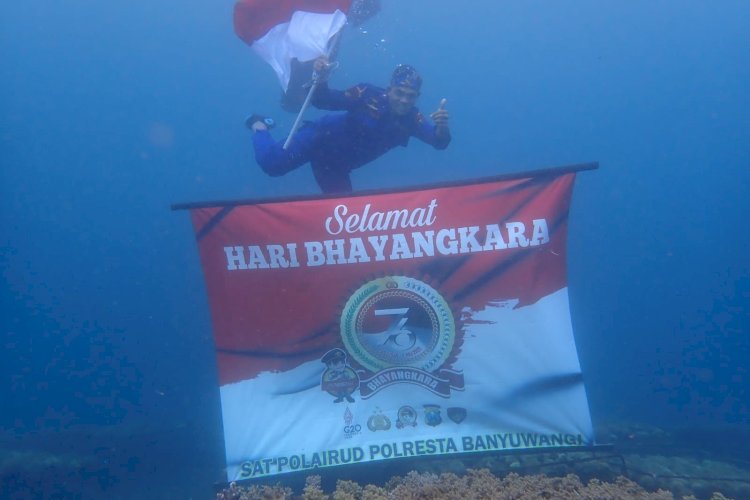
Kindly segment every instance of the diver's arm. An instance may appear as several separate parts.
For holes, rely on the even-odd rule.
[[[358,94],[351,89],[346,91],[334,90],[329,87],[327,81],[331,71],[334,66],[324,57],[320,57],[314,61],[313,69],[316,76],[317,82],[316,90],[312,97],[312,104],[319,109],[334,111],[343,111],[350,110],[356,103],[356,97]]]
[[[312,104],[317,108],[332,111],[346,111],[351,109],[356,105],[358,93],[353,91],[357,87],[344,91],[330,89],[326,81],[320,81],[312,98]]]

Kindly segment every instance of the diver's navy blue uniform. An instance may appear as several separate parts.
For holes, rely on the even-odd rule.
[[[320,109],[347,112],[325,116],[313,122],[306,122],[296,133],[287,150],[283,149],[283,141],[275,142],[268,131],[259,130],[254,133],[253,138],[256,160],[263,170],[271,176],[280,176],[310,161],[316,180],[324,193],[348,192],[352,190],[349,174],[351,170],[358,168],[375,159],[396,146],[407,146],[410,137],[414,136],[438,149],[445,149],[450,141],[450,134],[436,135],[436,127],[415,108],[401,117],[390,112],[386,90],[369,84],[360,84],[344,92],[330,89],[325,83],[321,83],[313,97],[313,104]]]

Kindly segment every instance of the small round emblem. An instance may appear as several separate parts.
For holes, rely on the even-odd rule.
[[[438,369],[450,356],[455,340],[455,324],[453,315],[445,299],[432,287],[417,279],[401,276],[392,276],[373,280],[361,286],[347,301],[341,317],[341,336],[348,352],[363,367],[374,372],[396,366],[408,366],[431,372]]]

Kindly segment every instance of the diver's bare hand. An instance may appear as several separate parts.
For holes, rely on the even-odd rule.
[[[447,132],[450,114],[445,108],[447,103],[447,99],[443,98],[440,102],[438,109],[430,115],[432,120],[440,133],[443,128]]]
[[[329,61],[327,57],[321,56],[314,61],[313,69],[319,79],[326,80],[328,77],[332,68],[332,65]]]

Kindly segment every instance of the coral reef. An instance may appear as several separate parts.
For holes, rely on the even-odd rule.
[[[267,500],[280,500],[293,498],[293,493],[290,488],[279,485],[262,485],[240,486],[233,482],[228,487],[217,493],[216,500],[252,500],[256,499]],[[309,498],[326,498],[324,497],[317,497],[313,495]]]
[[[339,480],[334,491],[327,495],[322,488],[320,476],[308,476],[302,495],[294,496],[289,488],[280,486],[250,487],[238,486],[234,483],[217,494],[217,500],[262,500],[299,498],[305,500],[430,500],[469,498],[507,500],[538,499],[566,499],[589,500],[608,499],[665,500],[674,498],[670,492],[662,490],[648,492],[636,483],[624,477],[618,477],[613,483],[593,479],[584,485],[576,475],[571,474],[563,477],[550,477],[543,475],[522,476],[514,472],[501,478],[484,469],[470,469],[462,476],[451,473],[435,474],[412,471],[402,477],[391,478],[384,486],[368,485],[362,486],[352,481]],[[724,497],[716,496],[716,500]]]

